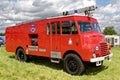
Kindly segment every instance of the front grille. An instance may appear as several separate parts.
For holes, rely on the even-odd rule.
[[[103,56],[107,55],[107,51],[108,47],[107,43],[100,43],[100,45],[102,56]]]

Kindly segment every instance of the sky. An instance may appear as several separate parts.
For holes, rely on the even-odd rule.
[[[6,27],[12,26],[18,23],[24,22],[35,19],[40,19],[42,17],[46,17],[50,15],[53,15],[60,12],[72,10],[85,7],[94,5],[98,7],[98,9],[94,11],[93,16],[93,17],[97,19],[101,28],[102,29],[103,29],[108,26],[114,26],[115,30],[119,33],[120,33],[120,0],[0,0],[0,33],[3,32],[4,34]]]

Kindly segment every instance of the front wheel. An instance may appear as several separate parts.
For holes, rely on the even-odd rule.
[[[27,56],[22,48],[19,48],[16,53],[16,59],[22,62],[28,62],[28,54]]]
[[[65,56],[63,63],[65,71],[70,74],[74,75],[78,75],[82,74],[85,68],[83,62],[82,61],[77,55],[73,54],[69,54]]]

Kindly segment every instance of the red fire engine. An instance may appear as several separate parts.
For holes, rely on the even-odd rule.
[[[9,52],[14,52],[16,56],[17,60],[22,61],[28,61],[29,56],[36,56],[49,57],[51,61],[51,62],[58,63],[62,60],[63,60],[63,64],[65,71],[73,75],[80,75],[85,69],[84,62],[96,63],[96,66],[100,66],[104,59],[109,59],[112,57],[112,53],[110,52],[110,48],[105,39],[104,35],[102,34],[99,26],[97,20],[91,17],[91,11],[92,11],[97,7],[92,6],[90,7],[88,7],[72,11],[69,11],[63,12],[63,16],[54,17],[48,18],[41,20],[34,21],[20,24],[15,26],[9,27],[6,30],[6,50]],[[76,14],[82,12],[86,12],[84,13],[87,15],[89,16],[82,16]],[[74,15],[70,15],[74,13],[76,13]]]

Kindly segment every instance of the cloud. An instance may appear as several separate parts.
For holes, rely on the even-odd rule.
[[[72,10],[78,8],[84,7],[92,5],[95,5],[96,4],[95,0],[1,0],[0,7],[0,26],[2,30],[6,28],[4,27],[8,27],[7,26],[15,24],[19,22],[22,22],[34,19],[37,19],[42,17],[44,18],[48,16],[53,15],[57,13],[64,12],[62,11]],[[11,22],[8,22],[9,21]]]
[[[107,6],[103,7],[101,7],[101,12],[103,12],[105,14],[111,14],[117,12],[118,7],[117,6],[117,5],[108,4]]]
[[[119,34],[120,32],[119,33],[120,29],[119,26],[120,28],[120,2],[119,4],[120,0],[110,0],[112,1],[108,4],[104,6],[99,6],[97,10],[96,9],[94,17],[98,19],[99,23],[102,28],[109,26],[114,26],[114,27]]]
[[[65,11],[71,10],[84,7],[93,5],[97,5],[96,2],[98,0],[0,0],[1,1],[0,4],[0,32],[3,31],[4,33],[4,29],[9,26],[12,25],[26,21],[28,21],[34,19],[40,19],[42,17],[44,18],[49,16],[52,15]],[[108,4],[103,6],[98,6],[98,9],[94,12],[94,16],[93,17],[98,19],[98,23],[99,22],[101,27],[110,26],[115,26],[115,28],[120,30],[119,26],[120,24],[120,9],[119,4],[120,6],[120,0],[110,0],[112,1]]]

